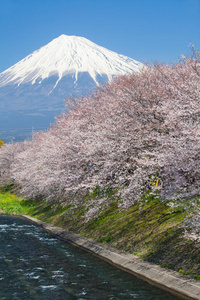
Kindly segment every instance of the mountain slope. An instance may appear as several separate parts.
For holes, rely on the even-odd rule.
[[[18,140],[28,137],[33,130],[39,130],[47,128],[57,114],[61,113],[64,107],[65,99],[70,96],[83,95],[91,91],[97,86],[107,81],[111,81],[113,77],[126,74],[133,72],[139,72],[143,65],[135,60],[111,51],[95,44],[85,38],[73,36],[62,35],[26,57],[11,67],[0,74],[0,135],[1,139],[11,140],[13,136]],[[23,135],[26,130],[27,134]],[[23,134],[19,137],[22,132]]]
[[[134,60],[122,55],[120,55],[107,49],[97,45],[85,38],[73,36],[62,35],[45,46],[34,52],[7,70],[0,74],[0,86],[12,83],[18,84],[18,85],[30,82],[34,85],[38,79],[40,84],[45,78],[48,78],[54,75],[58,76],[57,84],[61,79],[61,78],[68,74],[75,74],[75,82],[78,78],[78,73],[88,72],[98,86],[99,82],[97,76],[106,74],[106,75],[110,81],[113,77],[113,76],[125,74],[134,71],[139,71],[142,64]]]

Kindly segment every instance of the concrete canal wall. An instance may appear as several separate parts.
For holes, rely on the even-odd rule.
[[[97,256],[101,258],[121,269],[130,273],[162,289],[164,289],[184,299],[193,299],[200,300],[200,283],[196,280],[191,279],[176,272],[166,269],[154,264],[144,261],[140,259],[136,256],[118,250],[105,245],[86,238],[79,235],[63,229],[59,227],[53,226],[29,216],[24,215],[22,216],[37,225],[41,226],[45,230],[49,232],[58,238],[62,240],[70,243],[83,249],[88,251]]]

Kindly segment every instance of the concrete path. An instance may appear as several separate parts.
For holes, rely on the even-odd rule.
[[[196,299],[200,300],[200,282],[196,280],[191,279],[176,272],[166,269],[154,264],[144,261],[140,259],[136,256],[118,250],[105,245],[86,238],[79,235],[63,229],[59,227],[53,226],[31,217],[26,215],[22,216],[35,224],[40,226],[47,231],[51,233],[61,240],[68,242],[85,250],[86,250],[110,263],[123,270],[133,274],[138,277],[162,289],[164,289],[184,299]]]

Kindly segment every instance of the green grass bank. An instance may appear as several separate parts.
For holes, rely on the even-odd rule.
[[[53,225],[55,225],[93,239],[99,242],[105,243],[118,249],[134,254],[147,261],[155,263],[183,274],[188,275],[196,279],[200,280],[200,243],[196,241],[187,239],[183,237],[184,230],[182,226],[190,209],[188,200],[172,207],[168,201],[161,201],[160,198],[147,192],[143,196],[140,201],[135,203],[131,208],[124,210],[118,207],[119,198],[115,197],[115,193],[111,191],[101,191],[98,187],[94,191],[81,199],[78,205],[67,205],[63,202],[47,201],[43,199],[35,200],[23,199],[12,194],[13,185],[0,188],[0,211],[9,214],[26,214]],[[94,203],[103,197],[108,196],[108,204],[101,209],[98,217],[89,219],[85,222],[85,215],[90,208],[87,203]]]

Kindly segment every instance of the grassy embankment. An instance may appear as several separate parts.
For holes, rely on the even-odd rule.
[[[1,211],[11,214],[27,214],[41,220],[64,228],[103,243],[106,243],[114,247],[137,255],[143,259],[177,271],[183,274],[189,275],[200,280],[200,246],[198,242],[185,239],[182,235],[183,233],[182,225],[187,214],[190,209],[189,201],[184,201],[174,208],[171,208],[168,201],[163,202],[157,197],[146,192],[143,196],[140,202],[135,203],[132,207],[127,210],[119,210],[117,203],[120,200],[115,197],[114,192],[107,190],[101,191],[98,187],[90,194],[84,197],[78,207],[70,205],[66,206],[53,202],[47,202],[41,199],[37,202],[33,200],[23,200],[15,195],[9,194],[12,185],[0,189],[0,207]],[[98,217],[84,223],[84,215],[86,210],[87,202],[93,199],[97,199],[106,195],[110,201],[108,207],[103,209]]]

